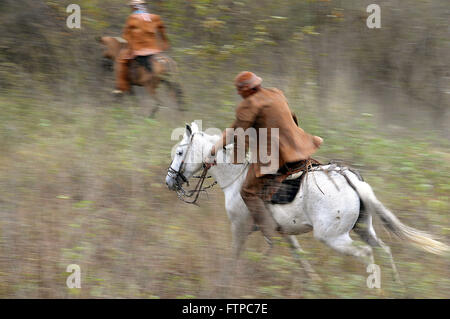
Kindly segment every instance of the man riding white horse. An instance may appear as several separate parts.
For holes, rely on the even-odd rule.
[[[239,74],[235,80],[235,85],[240,96],[244,99],[236,109],[236,119],[231,126],[232,130],[227,129],[223,133],[222,137],[212,148],[207,162],[209,166],[213,165],[215,156],[218,150],[233,142],[234,138],[234,130],[241,128],[245,131],[250,128],[254,128],[257,132],[261,129],[267,129],[267,142],[258,137],[256,153],[263,147],[272,154],[279,154],[278,165],[274,173],[283,166],[288,169],[296,167],[301,161],[306,160],[317,150],[323,141],[320,137],[310,135],[297,126],[297,118],[290,109],[282,91],[275,88],[261,88],[262,79],[251,72],[246,71]],[[280,184],[275,181],[275,174],[264,174],[261,169],[269,164],[261,162],[260,156],[257,156],[257,160],[250,165],[245,181],[241,189],[241,196],[250,211],[255,223],[261,230],[267,239],[273,238],[276,233],[277,226],[273,218],[266,209],[265,204],[266,199],[264,188],[270,185],[272,194]],[[279,153],[270,151],[272,134],[272,129],[278,129],[278,139]]]

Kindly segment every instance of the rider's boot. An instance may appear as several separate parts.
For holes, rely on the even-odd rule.
[[[280,234],[282,228],[278,225],[273,217],[266,208],[261,213],[261,215],[264,215],[261,222],[259,223],[262,233],[266,240],[271,246],[278,245],[282,238]]]
[[[280,236],[277,232],[278,226],[274,219],[265,206],[263,200],[256,196],[249,196],[247,195],[245,199],[246,204],[252,216],[256,226],[259,228],[268,242],[271,246]]]

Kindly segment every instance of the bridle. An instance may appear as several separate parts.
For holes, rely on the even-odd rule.
[[[197,184],[193,190],[187,190],[183,189],[182,184],[185,183],[189,186],[189,182],[184,174],[185,166],[185,162],[189,152],[192,146],[194,137],[198,132],[191,133],[191,135],[188,143],[180,145],[178,146],[187,146],[187,148],[178,170],[173,169],[171,164],[168,169],[168,173],[171,177],[175,179],[176,185],[177,187],[176,192],[179,199],[187,203],[192,204],[198,205],[196,203],[198,199],[201,191],[206,193],[206,190],[211,188],[218,183],[215,180],[210,186],[203,187],[204,182],[206,178],[211,178],[211,176],[206,176],[209,169],[204,162],[202,165],[203,169],[201,176],[192,176],[199,179]],[[195,197],[191,200],[186,199],[192,197]],[[178,182],[181,178],[182,183]]]
[[[178,146],[186,146],[187,144],[187,148],[178,170],[175,170],[172,166],[173,160],[168,169],[168,174],[175,178],[176,183],[177,181],[177,186],[180,186],[177,179],[181,178],[181,180],[189,186],[189,182],[183,173],[184,171],[185,161],[190,150],[195,132],[190,136],[189,143],[182,144]]]

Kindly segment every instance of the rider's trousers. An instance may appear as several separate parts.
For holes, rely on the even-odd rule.
[[[119,56],[119,57],[116,61],[116,68],[115,66],[116,74],[116,88],[121,91],[126,92],[130,91],[131,87],[129,77],[129,65],[131,61],[132,60],[122,57],[124,56]]]
[[[253,163],[249,168],[246,178],[241,189],[241,195],[253,218],[256,225],[258,225],[265,236],[270,238],[276,235],[276,231],[277,225],[271,214],[267,210],[264,203],[267,198],[267,193],[272,194],[275,189],[270,190],[269,187],[276,188],[278,184],[273,175],[264,175],[260,177],[256,177],[256,168]]]

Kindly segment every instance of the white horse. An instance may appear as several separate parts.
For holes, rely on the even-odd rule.
[[[287,240],[294,254],[298,258],[309,277],[318,278],[308,261],[302,258],[302,250],[295,236],[301,234],[313,231],[314,237],[339,252],[357,257],[367,264],[374,264],[372,247],[381,247],[389,257],[395,280],[399,281],[399,276],[390,249],[376,234],[372,224],[372,215],[377,214],[389,231],[401,239],[434,254],[443,254],[449,250],[448,246],[434,239],[428,234],[405,225],[377,199],[371,187],[352,171],[336,165],[324,165],[308,172],[294,200],[287,204],[268,204],[267,208],[283,232],[281,235]],[[235,165],[231,163],[231,147],[218,153],[217,165],[211,167],[208,172],[222,189],[225,195],[225,207],[231,223],[233,260],[235,265],[248,235],[255,229],[251,216],[240,194],[241,187],[247,174],[248,164]],[[209,135],[199,130],[194,121],[190,126],[186,124],[186,131],[182,140],[177,149],[166,178],[166,183],[171,190],[182,190],[181,186],[203,168],[203,161],[212,147],[220,137]],[[359,246],[354,245],[349,233],[353,229],[367,245]]]

